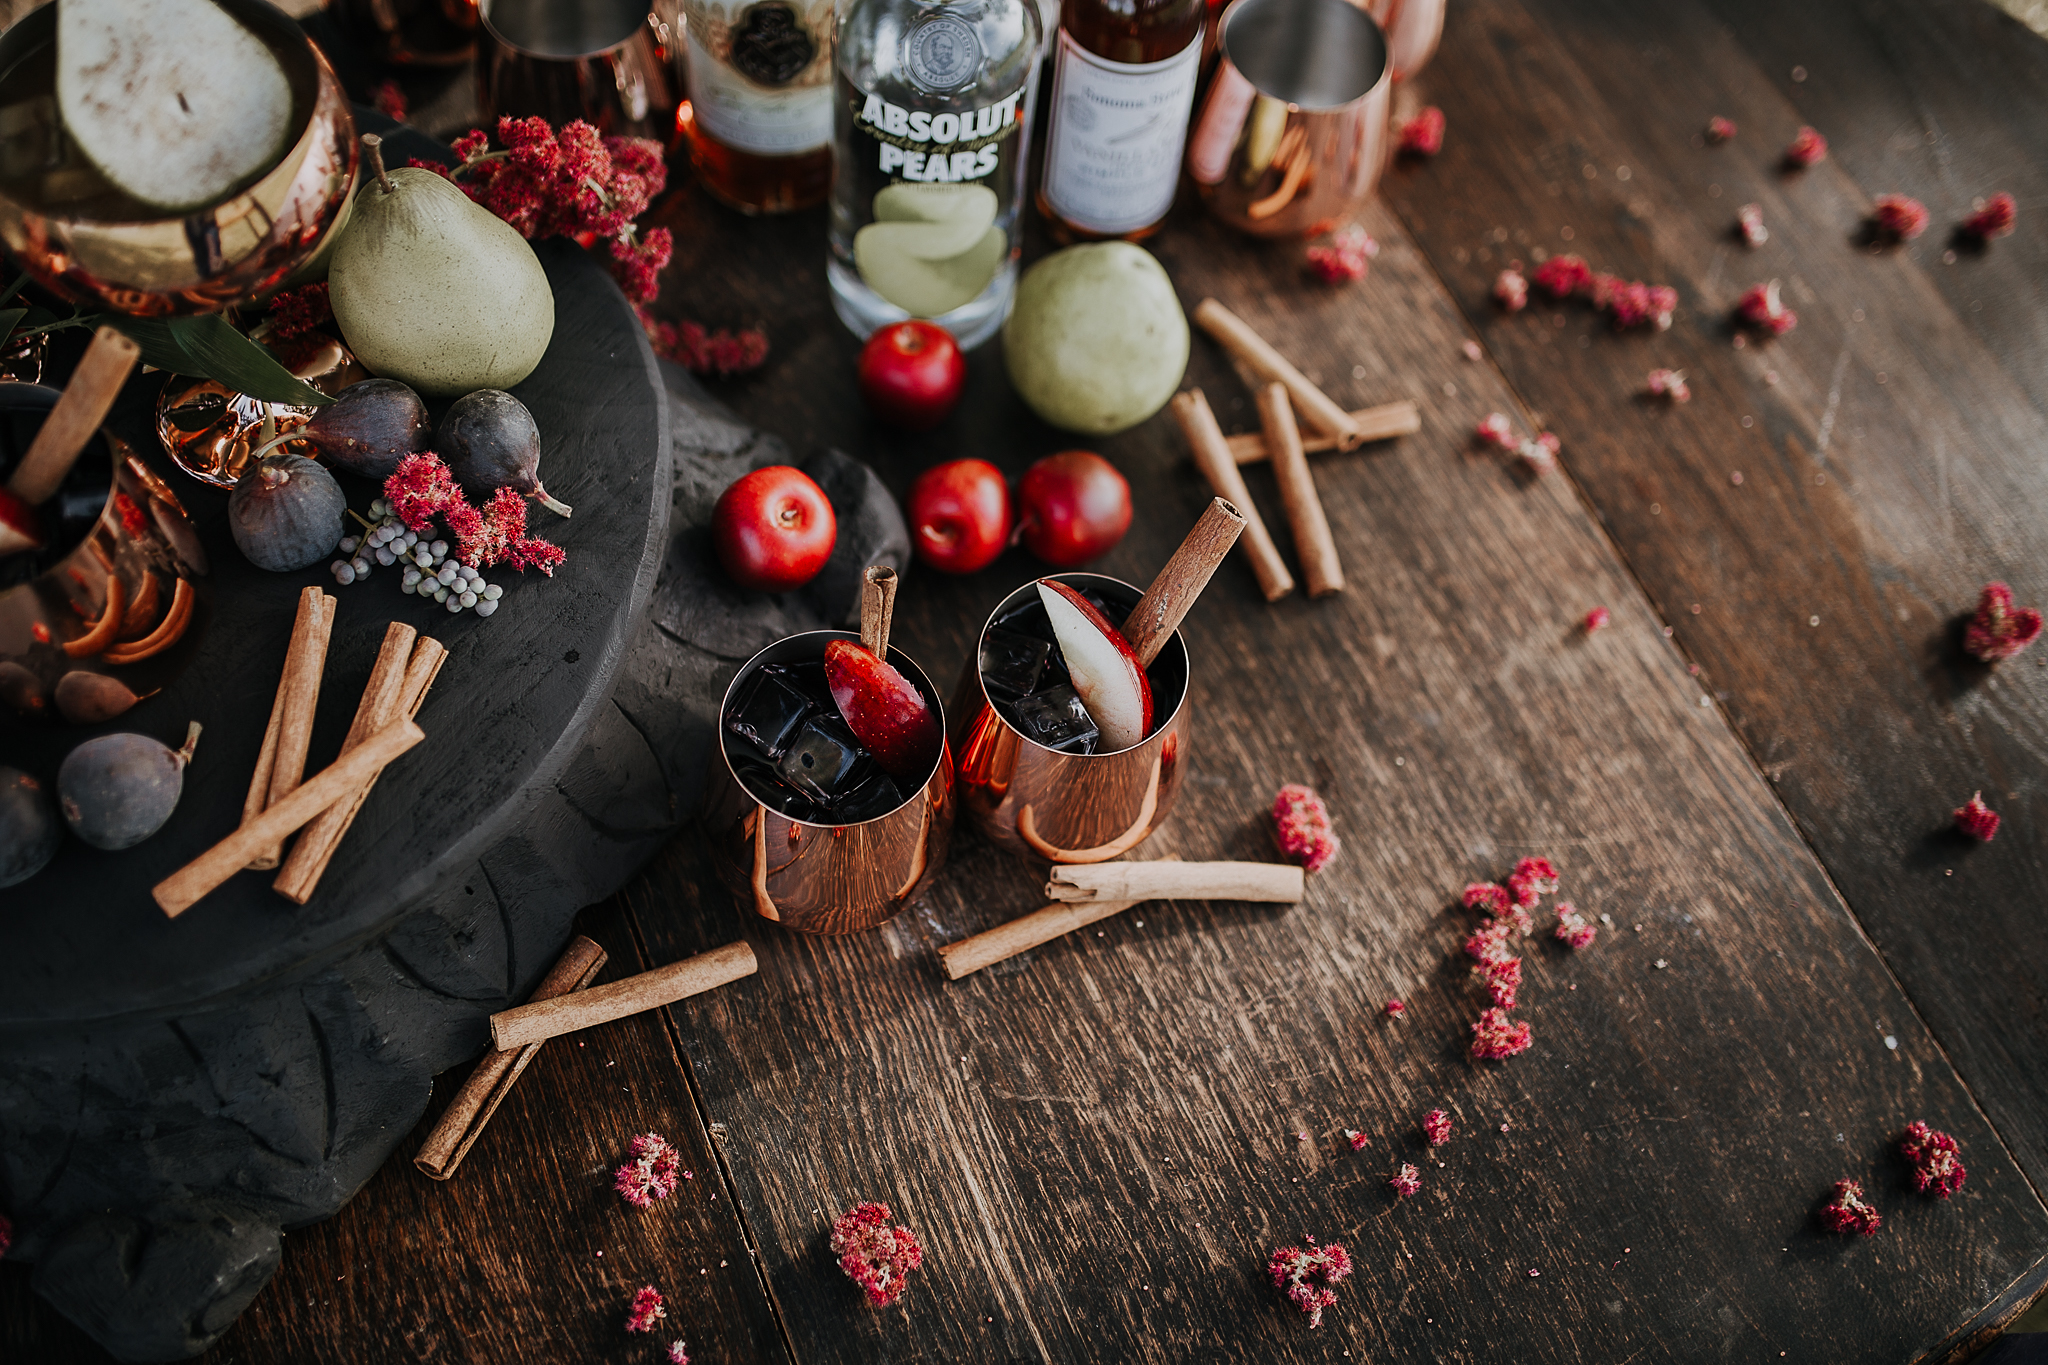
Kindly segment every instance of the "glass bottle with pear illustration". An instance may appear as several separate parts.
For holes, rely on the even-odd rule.
[[[853,0],[840,17],[836,49],[835,166],[827,273],[836,312],[859,337],[905,316],[935,320],[969,348],[991,336],[1007,315],[1018,272],[1020,210],[1041,29],[1035,0]]]

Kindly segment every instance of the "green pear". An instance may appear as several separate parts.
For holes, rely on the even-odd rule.
[[[1188,324],[1166,270],[1148,252],[1128,242],[1074,245],[1043,258],[1023,274],[1003,330],[1005,360],[1014,388],[1039,416],[1054,426],[1089,434],[1113,434],[1143,422],[1167,403],[1179,385],[1191,353]]]
[[[336,245],[329,270],[330,301],[337,325],[357,359],[375,375],[395,379],[431,396],[458,396],[478,389],[509,389],[531,373],[544,355],[555,324],[551,286],[530,246],[513,228],[469,199],[458,187],[428,169],[402,168],[385,173],[370,137],[365,137],[366,172],[347,228]]]

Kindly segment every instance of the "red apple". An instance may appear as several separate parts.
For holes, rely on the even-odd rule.
[[[1017,487],[1020,540],[1036,557],[1057,568],[1074,568],[1113,549],[1130,527],[1132,512],[1129,487],[1123,476],[1106,460],[1090,451],[1072,450],[1048,456],[1031,465]]]
[[[941,739],[937,716],[920,691],[902,673],[860,643],[834,639],[825,645],[824,670],[834,703],[858,740],[889,775],[912,782],[925,776],[938,756]]]
[[[1153,699],[1149,681],[1126,637],[1090,602],[1071,586],[1048,578],[1037,584],[1075,690],[1102,734],[1105,752],[1129,748],[1144,739],[1152,727]]]
[[[877,328],[864,345],[858,361],[859,386],[871,410],[883,421],[909,431],[922,432],[939,425],[957,403],[965,384],[965,360],[951,333],[929,321],[910,320]]]
[[[740,587],[767,592],[787,592],[803,586],[818,574],[829,559],[836,541],[836,517],[829,501],[818,485],[799,469],[789,466],[769,466],[754,471],[733,482],[720,497],[713,512],[712,533],[718,559]]]
[[[1011,537],[1012,513],[1008,488],[1001,471],[986,461],[962,458],[927,469],[912,485],[906,502],[913,546],[922,561],[941,571],[961,574],[979,571],[999,556]]]

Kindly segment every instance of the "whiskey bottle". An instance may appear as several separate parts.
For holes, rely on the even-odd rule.
[[[858,336],[908,316],[936,320],[966,348],[986,339],[1004,321],[1014,289],[1020,248],[1018,222],[1041,32],[1035,0],[852,0],[839,21],[836,59],[835,160],[827,273],[836,312]]]
[[[1046,159],[1037,204],[1060,239],[1143,238],[1156,231],[1172,204],[1201,59],[1206,0],[1064,0],[1055,48]]]
[[[832,139],[831,48],[834,8],[832,0],[685,0],[684,21],[688,103],[678,113],[678,125],[688,142],[692,164],[702,184],[717,197],[747,212],[780,212],[812,207],[824,201],[831,185]]]

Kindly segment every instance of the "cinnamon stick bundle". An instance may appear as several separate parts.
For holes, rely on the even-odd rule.
[[[1240,542],[1249,556],[1262,593],[1267,601],[1275,601],[1293,591],[1295,583],[1257,512],[1214,414],[1199,387],[1175,395],[1170,406],[1195,460],[1216,496],[1232,505],[1243,516],[1244,526]]]
[[[1309,468],[1287,391],[1283,384],[1272,383],[1257,391],[1257,405],[1286,515],[1304,571],[1309,596],[1315,598],[1343,591],[1344,585],[1341,563],[1331,531]]]
[[[1148,900],[1220,900],[1287,903],[1299,902],[1305,890],[1304,870],[1295,864],[1244,862],[1188,862],[1162,860],[1141,862],[1116,862],[1054,866],[1044,894],[1064,903],[1125,903]]]
[[[759,965],[749,944],[741,941],[602,986],[548,1000],[540,1000],[495,1014],[490,1019],[494,1046],[502,1052],[667,1005],[755,973]]]
[[[256,766],[243,806],[244,825],[289,793],[302,780],[331,632],[336,599],[314,586],[302,590],[285,662]],[[279,865],[281,845],[260,847],[247,866],[266,870]]]
[[[482,1058],[413,1159],[415,1165],[433,1179],[443,1181],[452,1177],[509,1091],[543,1044],[537,1041],[513,1050],[491,1051]],[[606,963],[607,955],[600,945],[578,934],[529,998],[529,1002],[543,1001],[584,990]]]
[[[1293,403],[1310,426],[1337,441],[1337,448],[1349,451],[1365,439],[1363,431],[1353,417],[1333,401],[1240,318],[1214,298],[1204,299],[1194,311],[1193,320],[1263,381],[1283,383]]]
[[[1349,414],[1359,426],[1362,441],[1378,441],[1420,432],[1421,424],[1418,405],[1410,400],[1400,400],[1354,411]],[[1271,457],[1263,432],[1253,432],[1226,437],[1232,459],[1240,465],[1263,462]],[[1304,453],[1315,454],[1339,449],[1339,441],[1334,437],[1319,434],[1302,436]]]

